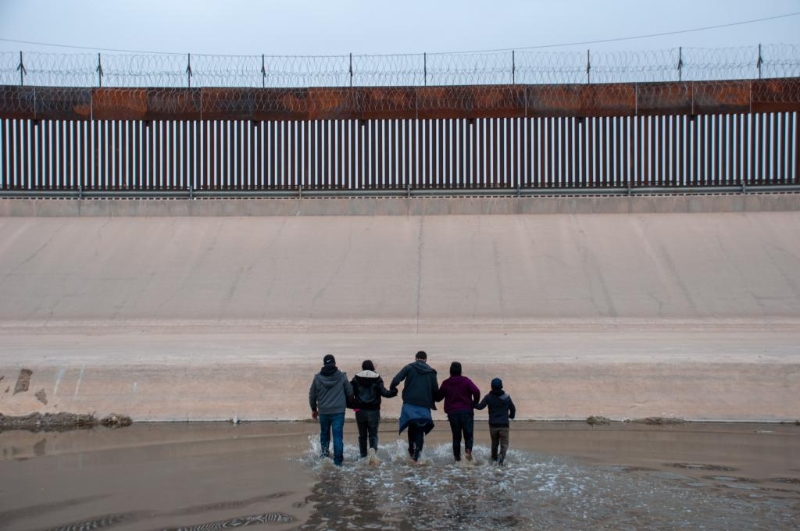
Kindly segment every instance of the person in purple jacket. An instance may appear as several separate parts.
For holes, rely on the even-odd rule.
[[[474,406],[480,400],[480,390],[468,377],[462,376],[462,364],[454,360],[450,367],[450,377],[443,381],[436,396],[436,402],[444,400],[444,409],[449,421],[452,433],[454,458],[458,463],[461,459],[461,446],[462,434],[464,440],[465,454],[467,461],[472,461],[472,451],[474,439]]]

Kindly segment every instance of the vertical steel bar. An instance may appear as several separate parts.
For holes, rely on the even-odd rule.
[[[779,128],[779,123],[780,113],[771,113],[771,118],[773,126],[772,142],[773,146],[772,155],[772,184],[777,184],[783,180],[782,176],[779,172],[779,147],[781,143],[781,132]]]
[[[125,153],[124,152],[125,144],[123,124],[121,120],[113,120],[112,125],[113,133],[115,141],[114,158],[114,171],[116,179],[116,185],[118,190],[123,189],[123,174],[125,166],[123,162]]]
[[[366,166],[367,156],[366,132],[368,128],[365,120],[359,120],[357,129],[354,125],[355,133],[355,137],[354,138],[356,142],[355,148],[356,157],[354,158],[354,162],[358,167],[357,176],[358,174],[358,189],[365,189],[367,186],[367,178],[368,178]]]
[[[594,179],[596,186],[601,187],[605,186],[605,176],[603,170],[604,158],[605,158],[603,134],[603,117],[597,117],[593,119],[594,129],[594,151],[593,155],[594,167]]]
[[[423,155],[424,161],[424,166],[425,170],[422,176],[422,187],[428,188],[431,181],[432,166],[431,161],[431,120],[424,120],[423,141],[424,151]]]
[[[386,120],[375,120],[376,132],[375,130],[376,136],[374,140],[376,146],[375,153],[376,153],[374,167],[376,171],[373,183],[373,188],[380,188],[384,186],[385,172],[385,161],[386,157],[385,144],[386,130],[385,132]]]
[[[247,168],[247,190],[257,190],[261,188],[261,183],[259,182],[261,178],[259,170],[261,166],[261,150],[259,149],[258,141],[260,137],[261,127],[261,122],[255,120],[250,123],[250,127],[247,127],[247,133],[250,138],[249,147],[249,164]]]
[[[650,155],[650,176],[649,183],[652,185],[659,185],[659,174],[658,163],[661,151],[658,143],[659,139],[658,132],[659,132],[660,116],[649,116],[650,126]]]
[[[391,171],[389,177],[389,183],[392,188],[398,188],[401,183],[400,169],[402,156],[401,146],[402,132],[402,122],[399,123],[398,120],[394,119],[390,121],[391,129],[391,145],[390,143],[392,164]]]
[[[574,152],[573,137],[573,123],[574,119],[571,117],[565,117],[561,127],[566,127],[566,132],[562,131],[562,139],[566,137],[566,144],[562,144],[561,149],[566,152],[566,165],[563,169],[563,183],[565,186],[572,187],[576,185],[573,171],[573,156]]]
[[[22,142],[21,138],[22,120],[20,119],[13,119],[13,140],[14,150],[9,150],[13,155],[13,162],[15,177],[15,189],[21,189],[22,177],[22,171],[21,154],[22,150],[21,146]]]
[[[718,185],[722,184],[727,170],[727,159],[728,157],[726,141],[728,132],[726,122],[727,115],[718,115],[715,116],[714,124],[716,145],[714,157],[715,175],[714,184]]]
[[[283,154],[280,161],[279,168],[279,186],[281,189],[292,188],[293,186],[291,171],[290,156],[290,122],[286,121],[280,122],[280,130],[279,132],[283,149]]]
[[[210,187],[211,190],[221,190],[224,177],[223,168],[224,153],[223,152],[223,132],[224,122],[221,120],[216,120],[212,122],[213,128],[211,132],[212,136],[212,146],[211,150],[213,160]]]
[[[265,186],[269,189],[274,190],[278,189],[277,183],[278,181],[278,160],[280,153],[278,140],[279,136],[279,123],[273,120],[268,122],[266,131],[268,148],[268,156],[267,173],[265,177]]]
[[[554,169],[555,163],[555,157],[556,153],[554,147],[554,142],[556,133],[555,128],[556,118],[549,117],[544,118],[546,129],[544,135],[546,142],[547,153],[546,162],[546,187],[555,187],[555,173]]]
[[[302,136],[298,144],[301,148],[302,153],[300,154],[302,162],[301,166],[303,175],[301,178],[303,189],[314,189],[317,176],[315,173],[317,138],[317,131],[320,124],[316,121],[304,121],[298,123],[298,134]]]
[[[695,142],[697,153],[695,180],[694,185],[704,185],[706,178],[706,159],[705,155],[706,135],[706,129],[705,127],[706,115],[698,115],[695,120],[695,128],[696,137]]]
[[[78,134],[78,120],[73,120],[69,122],[68,129],[69,144],[68,145],[69,156],[68,171],[64,183],[64,189],[73,189],[78,173],[78,144],[77,140]]]
[[[644,172],[646,171],[645,154],[644,130],[645,118],[644,116],[638,115],[635,119],[635,137],[636,149],[635,147],[636,157],[635,174],[633,179],[632,179],[634,186],[641,186],[644,182],[645,177]]]
[[[686,155],[686,132],[685,128],[686,122],[686,117],[682,115],[676,118],[676,155],[677,159],[675,163],[675,185],[682,186],[686,184],[685,179]]]
[[[3,175],[0,175],[0,189],[13,189],[12,180],[11,161],[12,157],[10,156],[11,150],[11,146],[10,119],[6,118],[0,118],[0,130],[2,130],[2,142],[0,142],[0,171]]]
[[[770,134],[772,128],[773,114],[768,112],[765,116],[765,124],[762,130],[762,136],[765,143],[763,151],[764,164],[763,167],[763,181],[767,184],[774,184],[775,176],[772,170],[772,144],[774,143],[774,139]]]
[[[436,161],[437,165],[436,178],[436,187],[439,188],[443,187],[444,183],[444,137],[445,121],[441,119],[437,119],[435,123],[436,133],[434,140],[436,143],[436,154],[437,158]]]
[[[101,125],[99,121],[95,120],[91,122],[92,126],[91,142],[93,155],[93,160],[92,181],[87,184],[87,189],[102,189],[104,182],[104,173],[101,166],[100,150],[102,146]]]
[[[535,141],[533,123],[533,118],[525,116],[524,120],[525,132],[525,141],[523,149],[525,154],[525,167],[524,171],[525,175],[524,182],[524,187],[529,189],[532,185],[533,173],[533,165],[535,162],[534,156],[535,146]]]
[[[592,117],[585,118],[584,134],[586,141],[585,166],[586,177],[588,186],[594,188],[598,187],[599,181],[597,174],[596,176],[595,167],[596,152],[595,145],[596,138],[595,131],[595,127],[596,121],[600,118]]]
[[[601,147],[600,151],[602,156],[601,164],[602,186],[607,187],[613,183],[613,123],[609,117],[604,116],[600,118],[601,124],[601,136],[600,141]]]
[[[753,170],[752,161],[754,157],[754,144],[751,144],[750,135],[751,126],[753,122],[753,115],[748,113],[742,116],[742,140],[741,144],[742,150],[742,175],[741,179],[744,186],[749,185],[753,177]]]
[[[800,184],[800,116],[796,111],[791,115],[794,122],[794,167],[793,184]]]
[[[622,125],[625,119],[615,115],[614,120],[614,186],[622,186],[625,181],[625,165],[623,162],[623,158],[622,143],[625,139],[622,135]]]
[[[50,180],[50,176],[47,167],[48,162],[47,157],[43,158],[43,154],[46,150],[47,155],[50,155],[49,142],[49,134],[45,133],[49,125],[47,120],[35,121],[34,131],[36,140],[35,151],[36,169],[35,167],[33,189],[44,189]]]

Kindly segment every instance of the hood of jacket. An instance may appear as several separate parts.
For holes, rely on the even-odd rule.
[[[431,373],[436,374],[436,370],[429,366],[427,363],[418,360],[413,363],[409,365],[418,373],[421,374]]]
[[[320,381],[324,387],[329,388],[340,382],[341,382],[342,374],[336,367],[323,367],[318,376]]]
[[[508,396],[504,390],[491,390],[490,393],[495,396],[501,399],[506,400],[508,399]]]
[[[354,375],[357,377],[361,379],[373,379],[377,380],[380,376],[377,372],[369,370],[364,370]]]

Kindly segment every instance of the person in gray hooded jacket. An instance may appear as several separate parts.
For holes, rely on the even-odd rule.
[[[319,373],[315,375],[309,390],[309,402],[312,412],[312,418],[319,420],[320,428],[320,449],[322,458],[329,456],[331,431],[333,435],[334,465],[341,466],[343,462],[343,429],[346,409],[348,400],[353,401],[353,389],[345,373],[337,369],[334,355],[328,354],[323,359],[323,366]]]

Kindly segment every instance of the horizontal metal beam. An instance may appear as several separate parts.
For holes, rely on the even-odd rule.
[[[236,120],[275,121],[474,118],[525,117],[675,115],[795,111],[800,110],[800,77],[779,79],[612,84],[443,86],[435,87],[276,88],[87,88],[0,86],[0,118],[82,120]]]
[[[337,197],[357,198],[362,197],[408,197],[413,198],[436,197],[523,197],[550,196],[626,196],[703,195],[726,194],[746,195],[753,193],[800,193],[800,185],[760,185],[747,187],[737,186],[678,187],[647,187],[635,188],[619,187],[597,188],[559,188],[545,189],[541,188],[509,189],[422,189],[400,190],[308,190],[254,191],[133,191],[124,192],[98,191],[54,191],[0,190],[0,198],[7,199],[128,199],[132,200],[147,199],[209,199],[238,198],[243,199],[266,198],[314,198]]]

